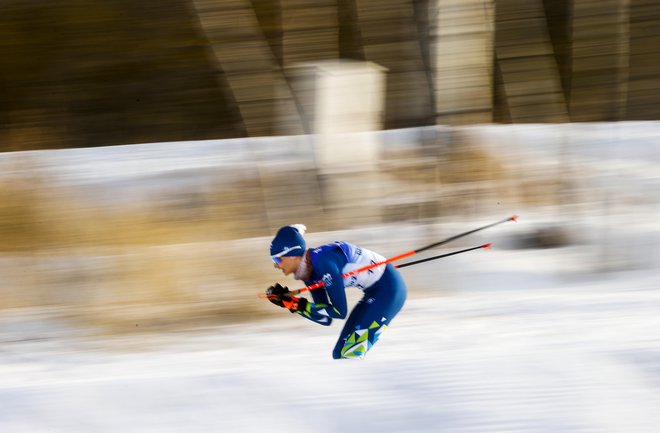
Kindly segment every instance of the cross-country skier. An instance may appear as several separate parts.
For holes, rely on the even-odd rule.
[[[348,311],[345,287],[353,286],[363,291],[364,295],[349,315],[331,356],[336,359],[349,358],[363,358],[368,350],[373,346],[405,303],[407,289],[399,272],[390,264],[382,265],[343,279],[341,275],[387,259],[372,251],[344,242],[339,241],[314,248],[307,249],[303,235],[306,229],[304,225],[296,224],[280,228],[270,245],[270,254],[276,269],[280,269],[286,275],[292,274],[296,280],[303,280],[307,286],[322,280],[323,287],[311,291],[312,301],[289,294],[289,289],[278,284],[270,287],[267,291],[271,302],[322,325],[329,326],[333,319],[345,319]]]

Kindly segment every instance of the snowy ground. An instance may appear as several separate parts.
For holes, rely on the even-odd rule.
[[[320,327],[288,314],[271,321],[174,333],[92,339],[81,329],[70,330],[56,324],[48,324],[45,313],[23,311],[21,317],[5,315],[0,322],[0,429],[3,433],[44,432],[308,432],[581,432],[642,433],[658,431],[660,416],[660,278],[654,270],[623,271],[589,275],[577,271],[573,261],[581,247],[547,250],[497,250],[452,258],[450,277],[463,288],[414,296],[365,361],[332,361],[329,355],[340,327]]]
[[[660,210],[657,138],[660,134],[657,122],[639,147],[606,147],[605,156],[593,146],[576,147],[574,169],[582,169],[579,161],[591,161],[579,193],[590,200],[564,210],[538,211],[512,210],[522,218],[472,238],[475,242],[494,241],[493,251],[483,250],[401,270],[414,290],[403,310],[364,361],[332,361],[330,353],[341,326],[321,327],[286,313],[269,320],[255,320],[244,324],[118,336],[95,336],[94,332],[54,318],[57,312],[47,309],[4,310],[0,315],[0,433],[318,432],[583,433],[650,433],[660,431],[660,279]],[[384,254],[401,253],[400,245],[421,246],[424,233],[461,231],[472,227],[452,227],[443,222],[439,226],[407,225],[396,228],[399,237],[377,235],[393,227],[341,233],[341,238],[374,244]],[[561,248],[519,248],[521,236],[547,224],[564,229],[574,241]],[[497,209],[483,223],[510,216]],[[548,150],[540,144],[535,153]]]

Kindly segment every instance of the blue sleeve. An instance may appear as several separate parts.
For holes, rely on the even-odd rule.
[[[344,319],[348,312],[346,295],[342,275],[342,270],[348,261],[340,249],[327,251],[320,255],[314,267],[314,274],[319,275],[324,283],[324,288],[311,291],[312,298],[313,302],[308,302],[306,310],[297,312],[307,318],[317,323],[324,325],[330,325],[333,318]]]

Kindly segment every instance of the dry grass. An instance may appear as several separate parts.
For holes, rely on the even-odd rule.
[[[149,207],[132,206],[115,209],[82,206],[70,191],[56,190],[34,180],[29,182],[5,181],[0,184],[0,270],[4,285],[0,291],[0,308],[7,308],[55,305],[70,307],[70,314],[85,324],[109,332],[129,332],[236,322],[267,316],[272,310],[255,295],[263,291],[276,277],[265,253],[268,241],[264,239],[249,240],[249,236],[268,232],[263,223],[258,221],[264,213],[250,194],[249,184],[241,190],[233,188],[210,193],[210,198],[198,206],[183,206],[169,201],[156,201]],[[248,237],[248,242],[232,239]]]
[[[326,227],[315,171],[300,173],[265,173],[260,179],[244,176],[229,185],[218,186],[202,193],[174,193],[141,203],[113,207],[94,205],[79,198],[77,191],[57,188],[40,178],[0,181],[0,274],[4,278],[0,293],[0,308],[51,305],[70,306],[82,323],[110,332],[131,332],[244,321],[279,313],[271,305],[255,296],[279,278],[265,254],[273,226],[302,221],[322,232]],[[397,159],[382,173],[394,180],[388,187],[387,197],[409,197],[412,202],[381,203],[381,216],[396,221],[405,220],[404,210],[417,219],[468,212],[485,200],[535,204],[554,196],[551,176],[518,183],[515,191],[510,190],[510,174],[500,161],[475,146],[464,144],[435,157],[412,155]]]
[[[434,147],[426,147],[423,153],[419,150],[410,150],[388,155],[382,165],[382,173],[399,184],[400,196],[416,197],[414,202],[389,205],[385,208],[385,215],[389,220],[429,218],[478,211],[480,205],[486,208],[501,204],[508,207],[557,205],[567,202],[570,191],[575,190],[575,180],[567,177],[558,167],[541,160],[522,161],[503,150],[503,158],[484,149],[468,131],[452,134],[452,142],[436,143]]]

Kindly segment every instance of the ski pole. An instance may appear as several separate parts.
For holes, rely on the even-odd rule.
[[[482,245],[468,248],[456,251],[435,256],[410,262],[395,266],[397,269],[430,261],[451,256],[458,254],[475,250],[483,248],[487,249],[491,247],[492,243],[488,243]]]
[[[506,222],[511,221],[517,222],[518,216],[514,215],[507,218],[481,227],[458,234],[443,240],[426,246],[418,249],[413,252],[417,253],[439,246],[469,235],[474,233]]]
[[[483,248],[489,248],[493,244],[489,243],[460,250],[411,262],[396,266],[396,268],[400,268],[455,255]],[[408,257],[414,254],[413,250],[380,262],[374,263],[347,273],[342,274],[342,278],[346,278],[373,268],[384,265],[403,258]],[[320,281],[313,284],[299,289],[287,292],[287,295],[295,295],[320,288],[324,286],[324,282]],[[257,296],[268,300],[270,295],[261,293]]]
[[[418,249],[409,251],[378,263],[371,264],[342,275],[343,279],[354,275],[374,268],[383,265],[417,254],[421,252],[447,243],[485,229],[510,221],[516,222],[518,217],[515,215],[507,218],[469,231],[463,232],[438,242],[433,243]],[[489,248],[492,244],[485,244],[475,247],[473,247],[437,256],[408,263],[398,266],[398,268],[404,267],[432,260],[482,248]],[[287,292],[292,295],[295,295],[320,288],[325,284],[321,281],[294,291]],[[268,294],[257,294],[261,298],[268,298]]]
[[[342,274],[342,278],[346,278],[371,269],[414,255],[419,250],[413,250],[388,259],[384,261],[371,264],[366,266],[344,274]],[[404,264],[397,266],[399,268],[408,266],[433,260],[479,249],[484,248],[488,248],[492,245],[489,243],[452,252]],[[324,285],[322,281],[320,281],[311,285],[291,292],[294,295],[320,288]]]

